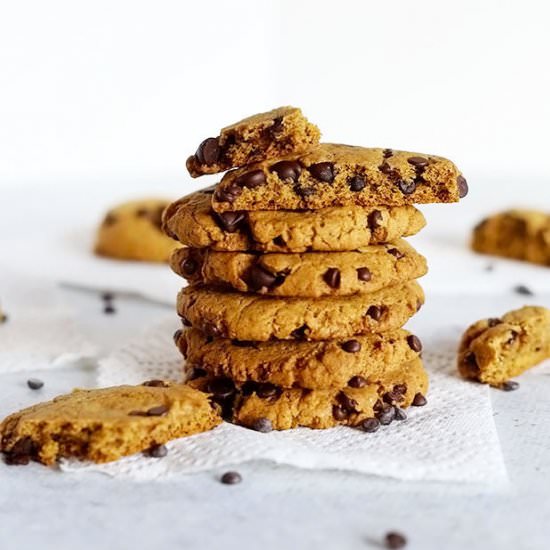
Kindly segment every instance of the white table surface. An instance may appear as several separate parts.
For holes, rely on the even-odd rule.
[[[201,549],[347,549],[378,548],[386,530],[399,530],[408,536],[410,549],[546,549],[550,540],[550,402],[550,378],[544,370],[522,376],[520,390],[510,393],[491,391],[496,423],[511,483],[505,490],[466,485],[402,482],[334,471],[315,472],[258,463],[239,466],[244,482],[234,487],[218,483],[219,471],[186,476],[177,481],[141,483],[114,480],[97,474],[69,475],[34,464],[21,469],[0,464],[0,548],[83,549],[170,548]],[[527,302],[550,306],[550,286],[543,285],[545,272],[535,275],[537,295],[527,300],[508,289],[479,293],[476,283],[491,274],[480,267],[490,261],[474,257],[466,261],[471,267],[471,292],[464,292],[464,265],[459,266],[457,280],[452,280],[454,270],[432,261],[432,278],[427,280],[428,303],[412,324],[416,333],[437,329],[437,324],[465,326],[477,318],[495,315]],[[0,264],[5,262],[10,238],[29,239],[21,254],[32,252],[34,228],[20,225],[21,215],[34,215],[46,232],[68,224],[87,223],[97,218],[110,199],[103,193],[81,195],[77,190],[58,192],[42,189],[32,195],[15,190],[2,192],[2,197],[13,205],[0,220]],[[117,315],[105,316],[98,296],[65,290],[60,293],[62,301],[79,312],[79,324],[104,353],[171,309],[128,299],[116,299]],[[94,386],[94,372],[90,369],[67,369],[0,375],[0,413],[65,392],[76,386]],[[420,249],[456,226],[456,246],[462,247],[466,228],[485,210],[514,203],[514,189],[507,196],[475,201],[470,208],[451,206],[426,209],[430,225],[416,242]],[[34,374],[45,381],[45,387],[37,393],[28,389],[25,381]],[[531,284],[533,271],[519,267],[517,284]],[[496,261],[496,269],[508,269],[509,263]],[[47,277],[38,266],[36,275]]]

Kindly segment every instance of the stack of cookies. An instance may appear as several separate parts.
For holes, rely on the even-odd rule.
[[[178,295],[178,312],[186,329],[177,331],[175,341],[185,357],[189,385],[212,394],[228,420],[263,431],[296,427],[325,428],[340,424],[360,426],[368,432],[405,417],[404,407],[425,404],[428,379],[420,358],[421,340],[401,327],[422,305],[425,297],[416,279],[427,273],[426,260],[402,238],[416,233],[426,224],[423,216],[412,203],[455,202],[467,194],[467,183],[453,163],[440,157],[382,149],[319,143],[320,132],[294,107],[284,107],[246,119],[222,130],[218,137],[205,140],[186,164],[192,177],[229,170],[218,185],[187,196],[170,205],[165,212],[163,226],[167,234],[186,246],[174,251],[170,261],[172,269],[191,283]]]

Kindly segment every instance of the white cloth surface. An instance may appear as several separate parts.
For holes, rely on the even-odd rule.
[[[432,342],[425,341],[425,362],[431,378],[428,406],[408,409],[409,419],[381,428],[376,434],[368,434],[356,429],[341,427],[325,430],[298,429],[264,434],[225,423],[213,431],[170,442],[168,455],[160,461],[138,454],[107,465],[95,465],[65,460],[60,467],[67,472],[98,471],[112,476],[144,480],[166,478],[192,472],[237,464],[252,460],[265,460],[304,468],[348,470],[406,480],[426,480],[496,484],[507,481],[506,472],[496,431],[487,387],[464,382],[455,375],[455,350],[432,347]],[[169,318],[148,330],[100,362],[98,381],[100,386],[140,382],[153,378],[181,380],[183,360],[172,341],[172,334],[178,327],[177,320]],[[452,331],[446,341],[455,341],[457,333]]]

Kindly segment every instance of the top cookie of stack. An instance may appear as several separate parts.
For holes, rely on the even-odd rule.
[[[222,130],[218,137],[205,139],[186,163],[192,177],[229,170],[216,187],[196,192],[173,203],[164,212],[164,230],[187,247],[172,254],[171,268],[192,283],[178,295],[178,311],[187,330],[176,333],[176,341],[195,377],[189,384],[214,394],[229,419],[244,425],[282,429],[300,426],[323,428],[337,424],[362,425],[369,431],[404,416],[402,407],[425,404],[427,377],[419,357],[421,346],[419,339],[401,328],[423,303],[422,288],[413,280],[427,273],[426,260],[401,238],[416,234],[426,222],[413,203],[456,202],[467,193],[467,183],[453,163],[439,157],[389,150],[319,143],[320,132],[294,107],[284,107],[245,119]]]

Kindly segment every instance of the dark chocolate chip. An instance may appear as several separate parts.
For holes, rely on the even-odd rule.
[[[413,194],[416,189],[416,182],[414,181],[407,182],[403,180],[398,180],[397,184],[402,193],[406,195]]]
[[[416,168],[423,168],[427,166],[429,162],[426,158],[422,157],[414,156],[416,157],[411,157],[407,159],[407,162],[412,165]]]
[[[397,259],[402,259],[406,255],[396,248],[391,248],[387,250],[387,253],[391,254],[393,256]]]
[[[188,319],[183,316],[179,317],[181,318],[182,325],[185,327],[191,327],[192,325],[192,324]]]
[[[405,410],[399,407],[394,407],[395,414],[394,416],[394,420],[398,421],[402,421],[407,419],[407,414]]]
[[[377,417],[380,422],[380,424],[385,425],[389,425],[395,418],[395,409],[392,405],[384,404],[381,411],[377,412]]]
[[[518,286],[514,287],[514,291],[518,294],[527,296],[531,296],[535,294],[527,286],[523,285],[516,285]]]
[[[273,239],[273,244],[275,244],[277,246],[282,247],[286,246],[286,242],[282,236],[278,236]]]
[[[342,408],[349,413],[357,412],[358,404],[356,400],[350,397],[344,392],[340,392],[337,396],[336,399]]]
[[[216,338],[222,337],[222,331],[215,324],[208,322],[206,322],[203,326],[203,330],[206,334]]]
[[[221,150],[220,149],[219,142],[217,138],[210,137],[204,140],[199,146],[195,154],[199,162],[208,166],[215,164],[219,159]]]
[[[251,426],[252,429],[259,432],[264,433],[272,432],[273,428],[272,422],[267,418],[263,417],[255,420]]]
[[[383,157],[385,158],[389,158],[393,156],[393,150],[388,148],[387,148],[383,150]]]
[[[228,378],[216,378],[209,381],[207,385],[207,391],[212,394],[216,398],[221,399],[225,399],[231,396],[235,393],[235,387],[233,382]]]
[[[402,548],[406,546],[407,540],[402,534],[395,532],[389,532],[385,537],[385,544],[388,549],[397,550]]]
[[[348,179],[348,184],[351,191],[356,192],[362,191],[366,186],[366,182],[364,177],[360,175],[356,175]]]
[[[509,380],[501,384],[500,389],[507,392],[512,391],[519,389],[519,385],[520,386],[518,382],[511,380]]]
[[[192,258],[187,258],[182,261],[180,266],[181,270],[184,275],[189,276],[193,275],[197,270],[199,266],[197,261],[196,261]]]
[[[278,277],[266,270],[262,265],[256,264],[249,270],[249,285],[253,291],[258,291],[262,289],[270,290],[276,286],[277,286]]]
[[[313,177],[320,181],[328,183],[333,183],[335,176],[334,169],[334,165],[329,162],[320,162],[322,163],[317,163],[310,166],[307,168]]]
[[[163,380],[155,379],[151,379],[153,380],[146,381],[142,383],[143,386],[152,387],[168,387],[168,383],[167,385]]]
[[[512,330],[509,338],[506,342],[506,344],[510,345],[516,341],[519,335],[520,334],[516,331]]]
[[[174,342],[177,344],[183,332],[182,329],[179,329],[174,332],[173,337]]]
[[[147,416],[164,416],[168,411],[169,410],[167,406],[163,405],[158,405],[147,410]]]
[[[187,379],[190,380],[195,380],[195,379],[204,377],[208,373],[203,369],[198,367],[194,367],[188,371],[188,375]]]
[[[368,433],[373,433],[377,431],[380,427],[380,421],[376,418],[372,417],[374,418],[368,418],[363,421],[360,425],[360,428],[364,431]]]
[[[161,458],[165,457],[168,453],[168,448],[164,445],[153,445],[148,449],[147,454],[149,456],[155,458]]]
[[[422,344],[420,340],[417,336],[410,334],[407,338],[407,342],[409,346],[413,351],[418,352],[422,351]]]
[[[276,173],[280,179],[285,180],[297,181],[302,170],[302,166],[299,162],[294,160],[288,161],[281,161],[277,163],[270,167],[270,171]]]
[[[262,383],[257,386],[256,390],[256,394],[262,399],[276,396],[278,392],[278,387],[270,383]]]
[[[491,318],[489,319],[488,320],[488,326],[490,327],[494,327],[500,324],[502,324],[502,320],[498,318]]]
[[[18,440],[14,445],[10,451],[11,454],[18,455],[31,455],[34,451],[34,442],[30,436],[25,436]]]
[[[233,183],[225,189],[219,188],[215,193],[215,198],[220,202],[227,202],[232,203],[240,196],[242,192],[242,188]]]
[[[341,344],[341,348],[346,352],[351,353],[356,353],[360,351],[361,349],[361,344],[358,340],[352,339]]]
[[[396,171],[384,160],[380,166],[378,168],[381,172],[387,175],[393,175]]]
[[[368,216],[367,221],[368,219],[368,227],[373,231],[377,228],[381,226],[382,224],[383,219],[382,214],[379,210],[373,210]]]
[[[244,212],[233,212],[229,211],[225,212],[216,214],[219,223],[223,229],[227,232],[232,233],[237,231],[244,220],[246,216]]]
[[[44,382],[42,380],[35,378],[31,378],[27,380],[27,384],[30,389],[36,390],[40,389],[44,386]]]
[[[427,404],[427,400],[425,396],[421,393],[416,393],[413,399],[412,404],[414,406],[421,407],[419,406],[424,406]]]
[[[230,485],[237,484],[242,482],[242,476],[237,472],[233,471],[229,471],[229,472],[224,473],[220,479],[221,483]]]
[[[404,397],[401,393],[397,392],[394,390],[387,392],[383,395],[383,400],[387,403],[393,405],[402,401],[403,401]]]
[[[368,383],[366,379],[363,377],[359,375],[352,377],[348,382],[348,386],[354,388],[361,388],[365,387]]]
[[[479,368],[475,354],[473,352],[469,352],[464,356],[464,360],[465,364],[477,370],[479,369]]]
[[[338,289],[340,287],[341,277],[339,269],[335,268],[330,268],[323,274],[323,279],[327,285],[334,289]]]
[[[101,297],[103,301],[108,302],[112,301],[114,299],[114,295],[110,292],[105,292],[103,293],[102,293]]]
[[[112,314],[116,313],[116,310],[114,306],[110,304],[106,304],[103,310],[103,312],[106,314]]]
[[[245,173],[240,176],[235,180],[235,184],[240,187],[255,188],[265,183],[266,177],[262,169],[258,169]]]
[[[404,382],[403,384],[398,384],[394,385],[393,390],[395,393],[403,395],[407,392],[407,386]]]
[[[276,137],[282,132],[284,128],[283,117],[278,117],[273,120],[273,123],[271,127],[269,127],[269,132],[272,137]]]
[[[378,321],[381,319],[382,315],[382,308],[378,306],[374,305],[369,307],[367,311],[367,315],[373,319],[373,320]]]
[[[349,415],[349,413],[342,407],[338,405],[334,405],[332,409],[333,418],[338,421],[341,421],[346,419]]]
[[[365,282],[369,282],[372,278],[370,270],[367,267],[357,268],[357,276],[358,280]]]
[[[306,337],[306,332],[307,332],[309,328],[306,323],[300,327],[292,331],[291,334],[292,337],[297,340],[304,340]]]
[[[458,190],[459,194],[459,198],[463,198],[467,195],[469,190],[468,185],[466,180],[463,176],[459,175],[457,179]]]
[[[315,189],[312,187],[304,187],[300,184],[296,184],[293,188],[295,194],[304,199],[314,194],[315,194]]]

